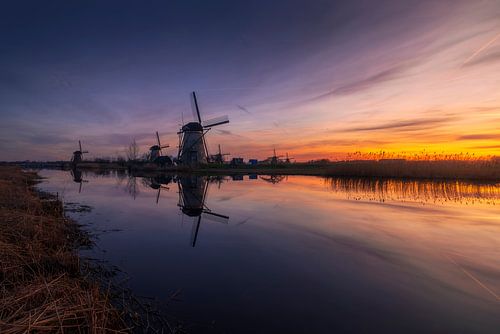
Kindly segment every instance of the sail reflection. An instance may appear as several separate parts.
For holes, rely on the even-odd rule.
[[[431,203],[440,204],[454,202],[464,204],[477,204],[477,203],[494,205],[500,203],[500,183],[483,184],[461,181],[445,181],[411,180],[377,179],[345,178],[327,178],[326,180],[329,190],[346,195],[348,199],[359,200],[379,201],[381,202],[390,201]]]

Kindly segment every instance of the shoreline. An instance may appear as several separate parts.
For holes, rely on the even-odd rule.
[[[297,163],[270,165],[201,165],[196,168],[190,168],[179,166],[160,167],[150,163],[136,162],[129,162],[124,165],[115,163],[83,162],[75,166],[79,170],[113,170],[128,171],[132,173],[154,173],[158,174],[173,173],[189,173],[207,175],[236,175],[247,174],[270,175],[303,175],[329,177],[391,178],[425,179],[438,180],[453,180],[500,181],[500,159],[493,159],[489,160],[370,160],[348,161],[325,163]],[[68,163],[40,163],[18,164],[26,168],[52,168],[69,170],[72,166]]]
[[[23,171],[18,167],[2,167],[0,169],[0,275],[2,279],[2,288],[0,292],[0,333],[17,333],[35,331],[45,331],[106,332],[127,333],[129,329],[122,318],[123,314],[113,306],[110,295],[102,290],[100,284],[82,273],[84,262],[79,255],[79,249],[92,244],[89,236],[76,222],[66,217],[62,202],[55,196],[37,191],[35,187],[40,178],[36,173]]]

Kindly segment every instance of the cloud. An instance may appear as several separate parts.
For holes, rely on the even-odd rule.
[[[238,108],[244,112],[248,114],[251,114],[251,112],[246,108],[240,105],[237,105]]]
[[[456,140],[489,140],[491,139],[496,140],[500,140],[500,134],[471,134],[469,135],[463,135],[456,138]]]
[[[233,135],[233,133],[231,131],[227,130],[220,130],[218,129],[216,130],[218,134],[225,135]]]
[[[363,79],[356,81],[354,81],[338,87],[326,93],[319,95],[308,100],[308,102],[322,99],[326,97],[333,96],[337,96],[353,94],[373,87],[381,83],[400,78],[402,73],[409,68],[409,65],[399,65],[384,70]]]
[[[446,118],[435,118],[415,120],[400,121],[392,122],[371,126],[366,126],[354,127],[341,130],[339,132],[351,132],[372,131],[387,130],[394,129],[417,130],[425,129],[438,126],[449,122],[456,119],[456,117],[450,117]]]
[[[493,52],[477,58],[472,61],[468,62],[463,65],[463,67],[470,67],[483,64],[487,64],[494,63],[500,61],[500,51],[496,51],[498,52]]]

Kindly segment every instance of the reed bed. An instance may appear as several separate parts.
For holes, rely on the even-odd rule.
[[[89,279],[82,274],[78,248],[90,244],[89,236],[81,230],[78,225],[64,216],[61,202],[49,196],[39,196],[35,192],[33,186],[36,182],[36,174],[23,172],[15,167],[0,167],[0,333],[9,334],[33,332],[40,333],[126,333],[130,330],[123,319],[123,313],[113,306],[110,296],[98,282]]]
[[[375,160],[357,160],[338,162],[331,164],[326,167],[325,175],[330,176],[374,177],[403,178],[451,179],[462,179],[500,181],[500,159],[496,158],[492,158],[487,160],[409,160],[397,159]]]

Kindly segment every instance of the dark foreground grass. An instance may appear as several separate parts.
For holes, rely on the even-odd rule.
[[[61,202],[49,197],[42,200],[32,188],[36,181],[36,174],[23,172],[18,167],[0,167],[0,334],[37,332],[84,333],[123,333],[129,331],[120,312],[113,306],[107,293],[101,289],[98,283],[82,276],[78,248],[90,242],[88,235],[82,232],[76,224],[65,217]]]

